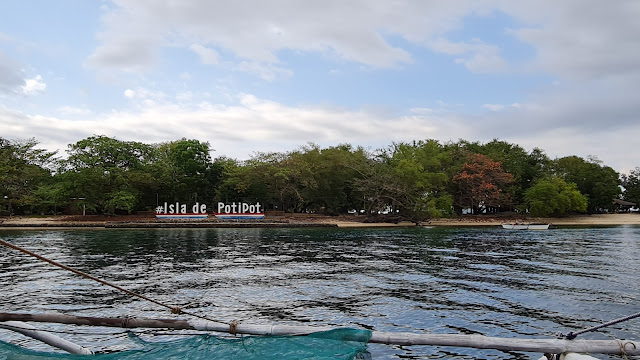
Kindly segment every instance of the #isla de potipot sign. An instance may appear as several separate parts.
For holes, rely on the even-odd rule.
[[[240,220],[249,219],[264,219],[264,214],[261,207],[260,203],[258,202],[255,204],[251,204],[240,202],[234,202],[229,205],[218,201],[217,208],[217,212],[214,212],[215,217],[221,219],[236,219]]]
[[[155,211],[156,218],[161,219],[206,219],[208,216],[206,204],[200,204],[196,202],[191,208],[186,204],[175,203],[169,204],[166,202],[162,205],[157,207]],[[228,204],[218,202],[217,207],[217,211],[212,214],[219,219],[235,219],[239,220],[248,219],[263,219],[264,215],[260,203],[252,204],[240,202]]]

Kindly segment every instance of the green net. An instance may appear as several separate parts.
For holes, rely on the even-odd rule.
[[[264,360],[311,359],[370,359],[366,345],[371,336],[371,331],[352,329],[337,329],[332,331],[314,333],[304,336],[250,336],[230,339],[204,335],[168,342],[152,342],[138,341],[140,348],[115,353],[91,355],[76,355],[47,352],[41,352],[25,349],[8,343],[0,342],[0,360],[61,359],[79,360],[77,359],[118,360],[122,359],[131,360],[174,359],[178,360],[231,359]]]

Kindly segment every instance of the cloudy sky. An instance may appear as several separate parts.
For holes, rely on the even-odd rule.
[[[95,134],[151,143],[188,138],[209,142],[216,151],[211,155],[246,159],[256,151],[290,151],[310,141],[325,147],[347,142],[374,150],[394,142],[433,138],[443,142],[460,139],[485,142],[496,138],[521,145],[526,149],[543,148],[551,158],[571,155],[594,156],[623,173],[640,165],[640,156],[635,152],[640,136],[640,2],[635,0],[543,0],[521,1],[501,0],[393,1],[351,0],[179,0],[56,0],[12,0],[0,2],[0,137],[12,139],[36,138],[44,148],[65,150],[67,145]]]

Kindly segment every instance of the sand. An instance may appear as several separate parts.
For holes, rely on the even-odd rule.
[[[549,223],[555,226],[601,226],[624,225],[640,225],[640,213],[626,213],[624,214],[605,214],[581,215],[558,218],[521,218],[493,216],[464,216],[448,219],[433,219],[420,225],[451,227],[476,226],[498,226],[502,223],[515,221],[537,223]],[[106,222],[119,221],[147,221],[154,219],[131,216],[105,217],[89,216],[84,217],[80,216],[52,216],[48,217],[34,216],[15,216],[11,217],[0,217],[0,227],[58,227],[68,224],[82,226],[93,226],[102,227]],[[346,228],[361,227],[390,227],[417,226],[412,222],[389,223],[362,223],[363,218],[356,216],[342,216],[338,217],[322,216],[302,216],[298,215],[291,217],[277,217],[273,220],[296,222],[331,224]]]

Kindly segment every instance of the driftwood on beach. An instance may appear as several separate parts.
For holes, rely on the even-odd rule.
[[[474,348],[543,353],[563,353],[567,352],[613,354],[640,355],[640,342],[621,340],[576,340],[554,339],[519,339],[490,337],[479,335],[441,334],[427,334],[380,332],[374,331],[369,342],[374,343],[401,345],[418,345],[468,347]],[[229,324],[200,320],[156,319],[132,318],[93,317],[51,314],[0,313],[0,321],[16,321],[41,322],[126,328],[153,328],[208,331],[223,333],[255,335],[305,335],[315,332],[332,330],[332,327],[322,327],[287,325],[257,325],[238,323]]]

